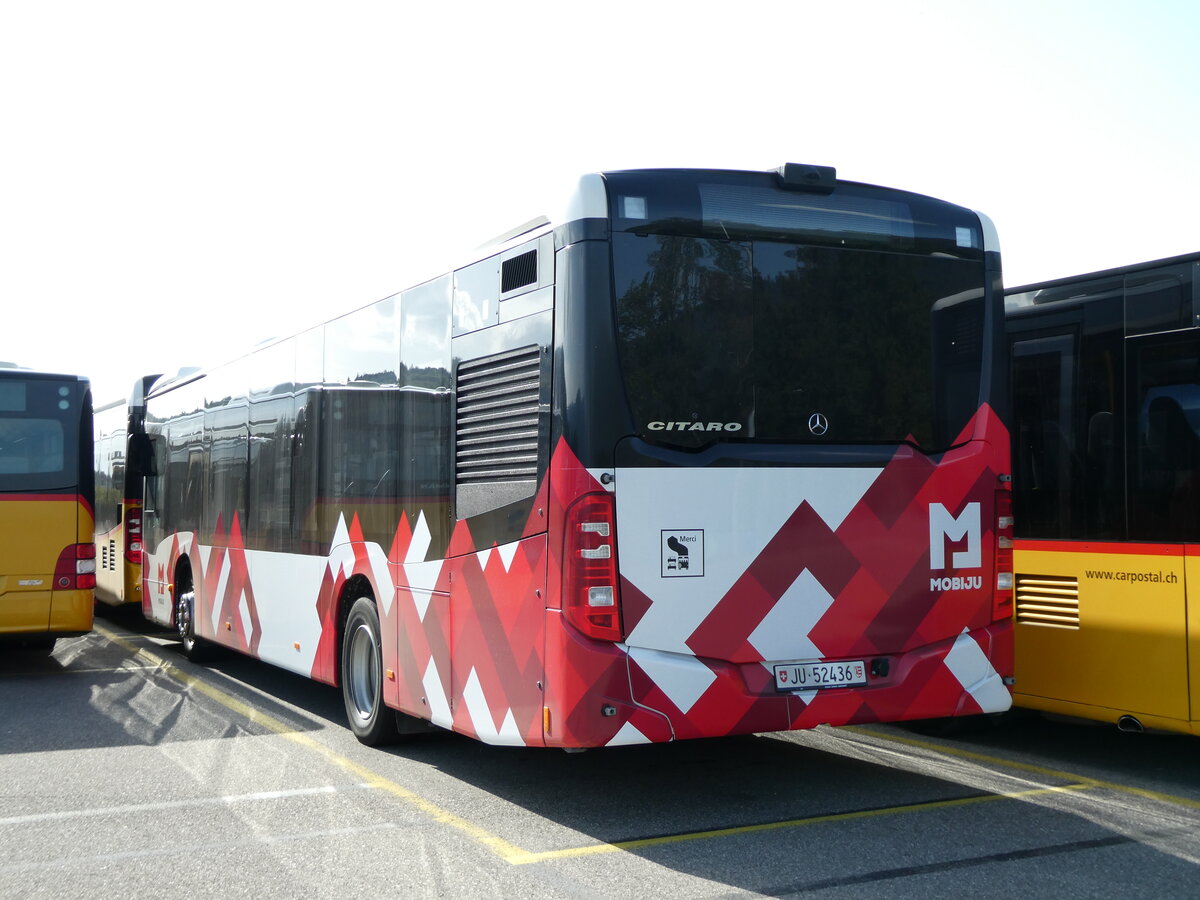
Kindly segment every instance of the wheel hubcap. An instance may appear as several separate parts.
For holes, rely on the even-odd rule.
[[[189,600],[189,594],[183,594],[178,598],[176,614],[177,629],[181,637],[185,640],[189,639],[191,632],[191,604]]]
[[[359,624],[351,635],[348,664],[347,685],[357,716],[364,721],[370,718],[376,707],[378,684],[378,653],[372,630],[365,624]]]

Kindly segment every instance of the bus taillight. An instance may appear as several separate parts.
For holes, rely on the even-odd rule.
[[[995,567],[996,575],[994,609],[994,618],[998,620],[1012,615],[1014,579],[1013,570],[1013,520],[1011,491],[1007,486],[996,491],[996,538]]]
[[[56,565],[54,576],[54,588],[58,590],[87,590],[94,589],[96,585],[96,552],[94,543],[83,543],[68,546],[61,552]]]
[[[622,640],[615,540],[615,504],[612,494],[594,493],[580,498],[567,512],[563,567],[564,574],[563,609],[568,620],[586,636],[599,640],[618,641]]]
[[[140,508],[133,507],[129,509],[126,515],[126,543],[125,556],[127,561],[134,564],[141,564],[142,536],[142,513]]]

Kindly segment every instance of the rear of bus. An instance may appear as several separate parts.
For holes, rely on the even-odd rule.
[[[0,371],[0,641],[50,650],[57,638],[85,633],[92,629],[95,568],[91,393],[87,379],[9,369]]]
[[[563,576],[548,630],[548,744],[615,744],[998,712],[1011,704],[1011,523],[999,253],[991,224],[977,213],[922,196],[836,180],[831,169],[788,165],[777,172],[632,171],[585,177],[558,243],[553,448],[550,477],[552,547]]]

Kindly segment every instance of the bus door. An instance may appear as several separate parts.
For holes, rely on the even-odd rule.
[[[1121,607],[1114,610],[1121,632],[1120,657],[1126,660],[1144,712],[1184,720],[1200,718],[1200,692],[1188,688],[1200,679],[1196,669],[1198,624],[1188,622],[1187,573],[1192,574],[1192,584],[1200,583],[1200,381],[1200,331],[1186,330],[1130,337],[1126,343],[1128,382],[1127,434],[1129,537],[1128,549],[1142,551],[1124,556],[1110,555],[1108,566],[1097,573],[1120,587]]]

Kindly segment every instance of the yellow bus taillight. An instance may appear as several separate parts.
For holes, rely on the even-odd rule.
[[[94,589],[96,585],[96,552],[94,543],[82,543],[68,546],[62,550],[57,562],[54,575],[54,588],[58,590],[87,590]]]

